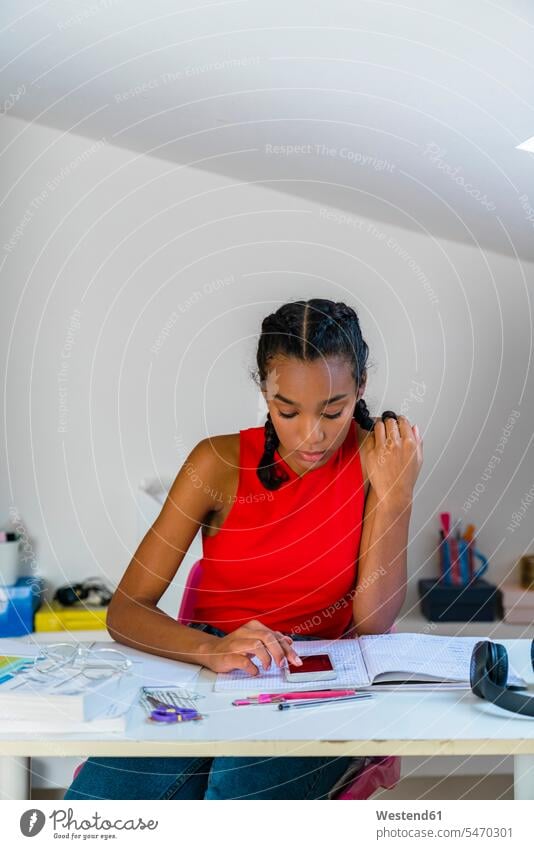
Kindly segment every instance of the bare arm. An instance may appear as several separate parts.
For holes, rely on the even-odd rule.
[[[411,501],[404,504],[389,502],[385,499],[379,502],[374,489],[370,487],[365,504],[364,519],[358,566],[358,579],[353,602],[353,618],[358,635],[385,633],[391,628],[405,600],[407,579],[407,548],[409,525],[411,514]]]
[[[171,582],[203,521],[216,506],[209,487],[195,485],[187,469],[194,468],[197,476],[195,480],[208,481],[213,475],[210,440],[202,440],[192,451],[178,473],[159,516],[141,541],[114,594],[108,609],[107,629],[114,640],[143,651],[178,660],[202,663],[202,652],[207,641],[205,633],[180,624],[158,608],[157,603]]]
[[[370,482],[370,487],[366,498],[358,564],[358,578],[353,601],[353,617],[358,635],[384,633],[390,629],[405,600],[407,580],[407,550],[409,527],[411,517],[413,489],[423,461],[422,441],[416,426],[412,428],[405,416],[398,416],[398,423],[389,417],[386,423],[376,419],[373,432],[364,446],[366,466]]]

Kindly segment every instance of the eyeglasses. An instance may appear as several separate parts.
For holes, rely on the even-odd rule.
[[[39,684],[50,683],[56,678],[57,682],[51,684],[52,689],[81,676],[87,679],[96,681],[107,680],[115,675],[124,673],[132,667],[132,661],[125,654],[115,649],[109,649],[105,648],[93,649],[92,644],[87,647],[82,644],[62,643],[56,643],[44,646],[30,664],[18,670],[22,677],[21,684],[32,681]],[[68,674],[72,670],[74,675]]]

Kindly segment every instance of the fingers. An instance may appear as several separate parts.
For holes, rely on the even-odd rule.
[[[404,438],[412,438],[414,434],[411,426],[407,418],[403,416],[399,416],[397,430],[400,435]]]
[[[412,426],[407,418],[403,416],[398,416],[399,420],[398,425],[401,436],[406,439],[415,439],[418,446],[422,445],[423,440],[417,424]]]
[[[253,620],[243,628],[254,632],[256,639],[260,640],[270,653],[276,663],[279,667],[283,665],[286,657],[290,663],[297,665],[302,665],[302,661],[293,647],[293,640],[278,631],[274,632],[256,620]],[[268,665],[263,664],[265,669],[269,668],[270,660]]]
[[[235,651],[244,652],[252,656],[256,656],[265,670],[269,669],[272,661],[272,657],[270,652],[263,641],[254,635],[252,638],[241,638],[232,643],[231,647],[233,650],[235,645]],[[277,661],[275,656],[275,661]]]
[[[387,417],[385,421],[379,422],[375,425],[375,434],[379,430],[375,440],[375,447],[378,452],[378,459],[379,465],[383,465],[386,461],[387,456],[390,451],[400,445],[401,438],[397,421],[391,417]]]
[[[392,414],[388,415],[384,413],[383,418],[376,420],[373,430],[376,441],[376,447],[380,449],[392,444],[400,441],[398,420]]]
[[[302,661],[293,646],[293,640],[279,631],[273,632],[268,631],[268,637],[263,636],[263,641],[273,656],[278,666],[283,666],[286,658],[291,663],[295,665],[302,665]]]
[[[289,663],[297,666],[302,665],[302,661],[300,657],[292,646],[293,640],[289,637],[285,635],[281,634],[281,632],[274,632],[277,634],[279,641],[282,645]]]
[[[216,671],[225,672],[234,669],[242,669],[252,676],[261,674],[257,664],[252,661],[252,657],[257,657],[263,669],[268,670],[273,660],[281,668],[286,661],[297,666],[302,665],[302,661],[293,647],[293,639],[279,631],[272,631],[256,619],[251,621],[230,634],[220,638],[221,652],[209,666]]]
[[[387,417],[385,422],[386,440],[388,444],[396,443],[400,442],[400,429],[402,422],[395,419],[391,417]],[[399,417],[399,419],[403,418],[405,417]]]
[[[233,669],[241,669],[252,676],[256,676],[261,673],[254,662],[244,654],[230,654],[224,655],[222,659],[224,671],[229,671]]]
[[[416,453],[418,465],[421,465],[423,461],[423,441],[417,425],[411,425],[407,418],[403,416],[399,416],[398,426],[401,439],[406,443],[410,443],[413,447],[413,451]]]
[[[392,417],[387,417],[384,423],[382,421],[382,433],[384,436],[384,444],[389,441],[389,445],[393,442],[399,441],[399,437],[409,439],[415,438],[418,443],[422,443],[422,438],[417,425],[411,425],[407,417],[403,415],[398,415],[396,420]]]
[[[261,640],[272,656],[275,662],[279,667],[283,666],[286,658],[291,663],[301,666],[302,662],[292,645],[293,641],[280,632],[274,632],[267,630],[262,633]]]
[[[384,447],[386,442],[386,434],[385,423],[379,418],[375,423],[373,430],[373,432],[375,439],[375,447],[379,449]]]
[[[254,676],[259,674],[259,669],[250,657],[256,656],[264,669],[268,670],[273,659],[264,642],[256,637],[248,638],[241,637],[233,640],[230,646],[230,651],[222,656],[223,671],[234,669],[242,669]],[[290,662],[296,665],[302,665],[302,661],[291,647],[292,639],[280,633],[280,642],[275,640],[279,649],[275,652],[280,654],[280,660],[275,659],[279,666],[283,665],[286,655]],[[272,650],[274,637],[274,632],[272,632],[272,639],[266,638],[270,649]],[[287,655],[282,649],[280,643],[286,648]]]
[[[243,661],[239,658],[244,658],[250,661],[256,669],[256,664],[251,662],[250,658],[257,657],[264,669],[269,669],[272,660],[271,656],[261,641],[256,637],[237,637],[227,642],[225,648],[229,649],[224,655],[225,658],[233,658],[238,665],[232,668],[241,669]]]
[[[278,651],[273,648],[271,640],[268,649],[264,641],[256,636],[247,637],[237,637],[230,642],[228,646],[232,652],[244,654],[257,657],[263,668],[266,670],[270,668],[273,657],[278,666],[283,661],[284,653],[276,640]]]

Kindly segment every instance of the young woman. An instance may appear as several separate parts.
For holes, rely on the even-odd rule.
[[[195,446],[176,477],[160,514],[141,542],[114,595],[108,611],[108,629],[114,640],[153,654],[204,665],[217,673],[240,668],[254,677],[272,664],[299,663],[299,640],[382,633],[390,629],[404,601],[406,588],[406,552],[414,486],[422,464],[422,441],[416,425],[393,413],[371,419],[364,398],[368,352],[355,311],[345,304],[324,299],[289,302],[264,319],[257,352],[259,383],[269,410],[265,425],[204,439]],[[164,799],[287,799],[325,798],[351,764],[351,758],[295,757],[270,758],[89,758],[63,798]],[[194,621],[190,627],[176,622],[155,606],[175,574],[200,526],[203,534],[203,566]]]

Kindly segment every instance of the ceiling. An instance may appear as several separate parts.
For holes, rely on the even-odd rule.
[[[168,160],[223,174],[240,181],[256,181],[271,188],[396,225],[534,260],[534,153],[517,150],[515,146],[534,135],[534,2],[527,0],[488,2],[484,0],[412,0],[408,6],[400,2],[328,0],[197,2],[193,0],[58,0],[51,2],[4,0],[0,13],[2,56],[0,81],[2,112]]]

